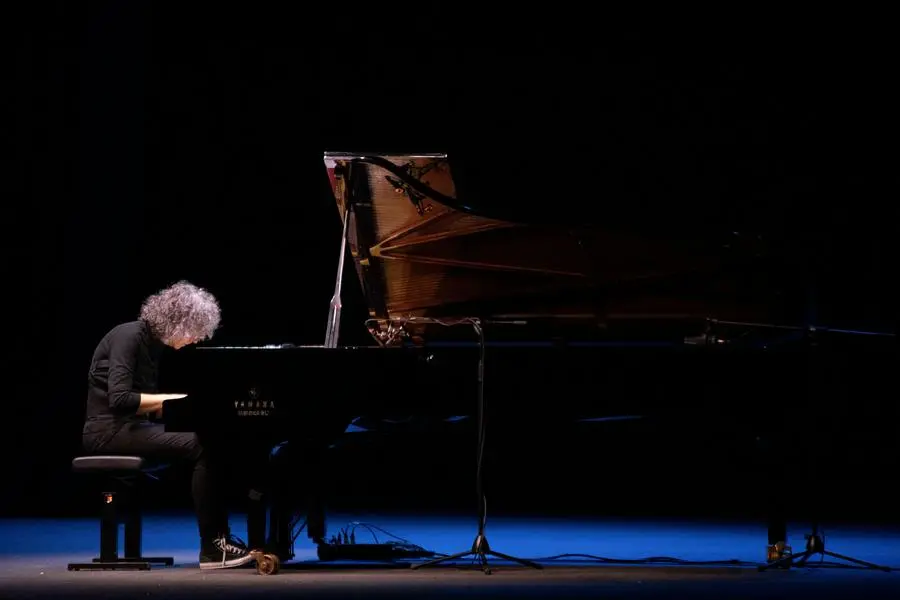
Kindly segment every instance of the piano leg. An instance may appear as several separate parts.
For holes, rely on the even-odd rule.
[[[293,546],[294,538],[306,530],[308,538],[318,545],[324,543],[326,532],[326,520],[324,506],[318,494],[313,494],[309,501],[306,517],[301,523],[301,518],[304,511],[297,508],[299,503],[286,496],[273,495],[269,516],[269,536],[266,543],[266,548],[279,556],[282,561],[290,560],[294,557]]]
[[[294,555],[293,548],[293,511],[289,510],[288,505],[282,497],[277,493],[272,496],[269,514],[269,535],[266,546],[268,550],[276,554],[284,561],[292,559]]]
[[[252,549],[262,549],[266,547],[266,514],[267,510],[266,501],[267,499],[265,494],[253,488],[249,494],[249,503],[247,517],[248,546]]]
[[[319,445],[293,441],[280,444],[271,453],[266,476],[266,498],[268,510],[268,537],[265,544],[267,551],[277,554],[283,562],[294,557],[293,547],[294,537],[306,529],[308,538],[316,544],[324,543],[326,532],[326,515],[324,499],[322,492],[324,477],[324,462],[325,452]],[[304,513],[306,517],[305,524],[298,526]]]

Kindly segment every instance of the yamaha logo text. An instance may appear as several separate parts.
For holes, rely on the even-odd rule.
[[[260,396],[259,391],[255,388],[251,388],[248,394],[250,400],[238,400],[234,401],[234,406],[237,416],[242,417],[266,417],[270,416],[275,407],[274,402],[270,400],[263,400],[259,398]]]

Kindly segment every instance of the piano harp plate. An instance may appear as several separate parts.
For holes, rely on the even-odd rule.
[[[326,153],[324,159],[337,208],[342,212],[352,204],[346,242],[372,318],[389,320],[407,317],[461,318],[469,316],[488,321],[501,315],[528,314],[542,320],[565,319],[567,328],[577,319],[582,330],[604,329],[612,314],[657,321],[673,313],[695,321],[711,317],[770,322],[774,320],[746,284],[746,274],[730,268],[729,264],[760,252],[758,247],[714,234],[704,238],[695,233],[663,235],[610,226],[564,226],[549,218],[546,224],[504,221],[474,213],[457,194],[452,157],[437,153],[407,154],[344,153]],[[559,197],[521,197],[523,203],[543,203],[549,212],[569,211],[582,202],[602,203],[613,199],[587,198],[575,181],[571,190],[562,186]],[[496,177],[503,178],[502,160],[496,168]]]

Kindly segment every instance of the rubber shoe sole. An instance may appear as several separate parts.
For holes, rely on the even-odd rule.
[[[220,560],[200,560],[200,570],[209,570],[233,568],[242,566],[253,561],[253,556],[249,554],[248,555],[224,561]]]

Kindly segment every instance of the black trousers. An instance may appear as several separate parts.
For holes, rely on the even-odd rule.
[[[195,433],[166,433],[164,425],[147,421],[140,421],[126,424],[116,430],[86,430],[83,439],[86,450],[94,454],[130,455],[139,456],[149,461],[171,464],[181,463],[192,467],[192,481],[191,490],[201,541],[207,542],[221,535],[230,533],[225,491],[219,483],[222,479],[221,465],[211,458],[210,453],[200,442]]]

